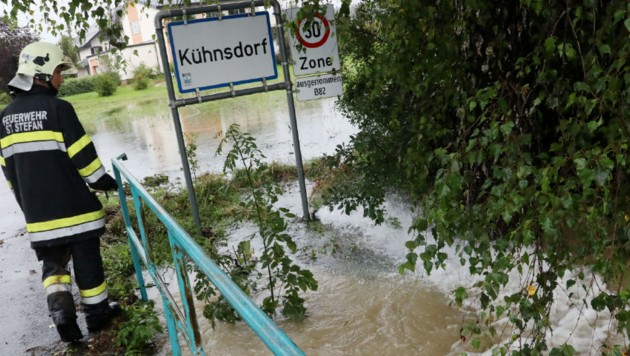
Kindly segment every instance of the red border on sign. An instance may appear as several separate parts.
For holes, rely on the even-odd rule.
[[[330,25],[328,21],[325,17],[320,14],[316,14],[313,16],[319,18],[322,22],[326,30],[322,39],[316,42],[312,43],[308,42],[302,38],[301,34],[302,22],[306,19],[301,19],[298,23],[298,31],[296,31],[296,35],[297,39],[304,47],[311,48],[316,48],[322,46],[327,40],[330,34]]]

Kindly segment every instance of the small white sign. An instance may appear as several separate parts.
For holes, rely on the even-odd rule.
[[[326,75],[296,78],[296,87],[297,99],[300,101],[304,101],[338,96],[342,94],[342,79],[341,75],[331,74]]]
[[[334,10],[333,5],[329,4],[326,8],[325,16],[319,14],[315,14],[312,20],[303,19],[298,22],[298,31],[294,36],[290,31],[290,44],[293,61],[293,68],[295,76],[327,72],[332,72],[336,70],[340,70],[340,64],[334,20]],[[288,21],[292,21],[296,19],[299,8],[290,8],[286,13]]]
[[[168,23],[168,31],[179,92],[184,93],[227,86],[231,83],[240,84],[267,79],[274,79],[278,77],[275,59],[274,46],[268,12],[256,12],[256,16],[245,14],[226,16],[220,18],[210,18]]]

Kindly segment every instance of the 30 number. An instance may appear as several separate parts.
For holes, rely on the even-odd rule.
[[[308,39],[315,38],[319,38],[322,34],[321,29],[321,25],[319,21],[313,20],[309,27],[303,27],[304,38]]]

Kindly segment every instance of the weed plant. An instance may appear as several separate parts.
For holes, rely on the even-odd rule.
[[[146,303],[140,302],[130,305],[126,310],[128,317],[126,321],[120,326],[114,342],[116,346],[124,347],[126,355],[142,354],[146,354],[147,350],[147,340],[152,340],[155,334],[164,331],[153,308],[154,304],[153,300]]]
[[[274,163],[266,164],[252,137],[239,132],[235,124],[227,132],[218,153],[225,146],[231,146],[224,167],[224,174],[200,174],[195,163],[197,147],[192,136],[186,149],[195,177],[194,182],[203,234],[192,236],[206,252],[232,279],[245,293],[262,301],[262,309],[272,317],[278,311],[287,318],[300,321],[306,317],[306,310],[301,292],[317,289],[317,283],[311,272],[298,266],[290,256],[299,249],[287,232],[288,220],[296,217],[286,209],[274,207],[282,190],[279,182],[296,179],[295,167]],[[134,269],[118,199],[103,199],[108,222],[108,232],[103,239],[103,255],[110,295],[124,305],[127,316],[118,329],[115,343],[129,352],[149,349],[153,344],[153,334],[160,332],[153,321],[155,315],[151,306],[141,302],[135,294]],[[160,174],[143,179],[142,184],[162,207],[187,231],[198,231],[191,217],[187,191],[171,181],[168,176]],[[196,274],[194,292],[198,299],[206,303],[203,313],[215,326],[216,321],[235,322],[239,320],[239,316],[202,273],[190,270]],[[145,232],[150,241],[149,256],[157,266],[167,266],[172,262],[166,229],[145,206],[141,211]],[[232,247],[228,247],[228,232],[245,221],[255,222],[258,231]],[[328,168],[320,160],[305,165],[306,174],[316,181]],[[130,200],[128,205],[133,228],[138,231],[137,215]],[[132,194],[126,184],[124,189],[129,200]],[[262,251],[256,251],[255,245],[263,245]]]
[[[274,205],[282,191],[276,182],[268,164],[263,161],[265,157],[258,148],[253,137],[246,133],[240,133],[238,125],[234,124],[228,130],[217,151],[217,155],[221,154],[224,145],[230,145],[224,165],[224,173],[231,174],[233,178],[229,187],[233,184],[239,189],[241,198],[240,207],[248,213],[235,216],[248,218],[257,225],[258,231],[242,241],[236,247],[226,253],[218,253],[215,257],[230,276],[250,297],[255,294],[263,299],[261,307],[268,315],[274,316],[279,307],[283,316],[293,320],[303,320],[306,316],[306,307],[300,293],[309,290],[316,290],[318,285],[311,272],[298,266],[289,255],[297,251],[297,245],[286,231],[288,226],[287,219],[296,218],[285,208],[279,208]],[[218,296],[213,286],[202,279],[196,290],[198,298],[208,301],[203,314],[214,323],[215,319],[223,321],[234,322],[239,318],[222,296]],[[257,255],[252,247],[254,240],[262,245],[262,250]]]

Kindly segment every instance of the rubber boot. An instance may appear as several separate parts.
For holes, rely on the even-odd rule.
[[[55,292],[47,296],[47,299],[50,315],[56,327],[62,341],[67,342],[73,342],[84,338],[76,320],[77,318],[75,304],[71,293],[67,292]]]
[[[87,327],[90,333],[97,332],[108,326],[113,318],[118,317],[121,313],[121,309],[118,303],[114,302],[109,302],[105,300],[95,305],[83,304]]]

